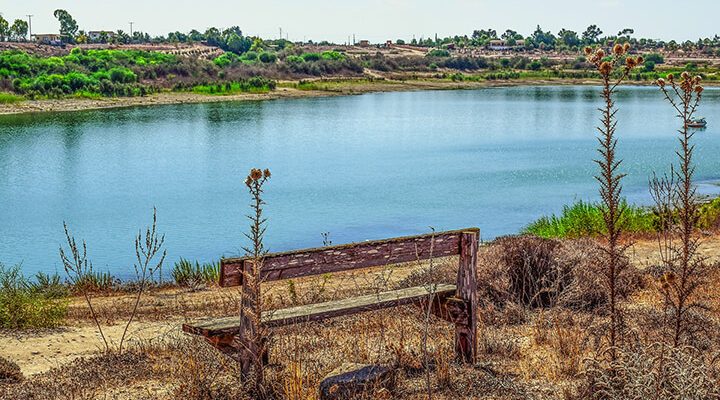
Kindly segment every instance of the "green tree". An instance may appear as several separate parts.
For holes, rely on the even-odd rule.
[[[249,50],[253,42],[248,38],[241,36],[234,32],[231,33],[226,42],[227,49],[237,54],[241,54]]]
[[[562,29],[558,34],[558,41],[562,44],[569,48],[570,48],[580,45],[580,40],[576,32],[564,29]]]
[[[618,42],[627,42],[631,40],[631,35],[635,34],[634,33],[634,29],[630,28],[626,28],[618,32]]]
[[[8,21],[6,20],[1,16],[0,17],[0,41],[5,41],[6,39],[9,35],[9,30],[10,30]]]
[[[63,39],[67,42],[72,43],[75,41],[75,37],[78,31],[78,25],[76,20],[65,10],[61,9],[55,10],[53,15],[57,18],[60,23],[60,33]]]
[[[27,40],[28,28],[28,24],[25,20],[16,19],[13,24],[10,28],[10,35],[16,40]]]
[[[189,32],[189,39],[193,41],[194,42],[200,42],[204,40],[205,40],[205,36],[200,32],[197,30],[194,29]]]
[[[553,49],[555,44],[556,40],[555,36],[550,32],[544,32],[538,24],[536,29],[531,36],[533,42],[538,48],[545,49]]]
[[[646,60],[644,63],[644,71],[647,72],[653,72],[655,69],[655,65],[656,65],[654,61]]]
[[[593,24],[588,27],[582,34],[582,39],[583,43],[589,45],[597,43],[598,39],[603,32],[598,27],[598,26]]]

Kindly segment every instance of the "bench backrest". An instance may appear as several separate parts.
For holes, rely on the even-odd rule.
[[[451,256],[460,254],[462,232],[473,232],[480,234],[478,227],[460,230],[440,232],[427,234],[317,248],[306,249],[279,253],[269,253],[262,259],[261,280],[268,281],[295,278],[386,265]],[[244,263],[248,262],[249,258],[229,258],[221,260],[220,285],[225,287],[242,285],[242,271]]]

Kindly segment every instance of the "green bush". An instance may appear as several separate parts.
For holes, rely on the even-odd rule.
[[[289,64],[299,64],[305,62],[305,61],[302,57],[294,55],[290,55],[285,58],[285,62]]]
[[[91,271],[78,278],[71,289],[76,293],[88,292],[105,293],[112,291],[118,287],[120,283],[120,281],[108,272],[101,272]]]
[[[184,259],[180,259],[180,261],[176,262],[172,271],[172,276],[176,283],[180,286],[195,288],[202,285],[216,284],[218,282],[220,266],[219,263],[205,263],[201,264],[196,261],[194,263]]]
[[[258,53],[255,51],[247,51],[240,57],[242,60],[251,61],[256,61],[258,58]]]
[[[0,52],[0,75],[12,82],[12,90],[16,93],[32,98],[41,96],[56,97],[71,95],[78,92],[93,93],[109,96],[129,96],[144,95],[151,91],[150,87],[138,83],[141,76],[156,79],[161,76],[170,76],[169,72],[178,69],[179,59],[172,55],[162,53],[131,50],[89,50],[85,51],[75,48],[67,55],[60,57],[45,57],[14,50]]]
[[[648,60],[647,59],[644,63],[644,72],[653,72],[655,69],[655,62]]]
[[[656,64],[663,64],[664,62],[664,58],[661,54],[657,53],[652,53],[644,55],[644,59],[647,61],[650,61]]]
[[[597,203],[591,203],[580,201],[570,206],[565,206],[559,216],[542,217],[525,228],[523,232],[546,238],[572,238],[598,236],[605,232],[605,227],[601,205]],[[657,218],[650,209],[629,205],[624,200],[621,205],[625,209],[621,223],[622,229],[629,233],[651,233],[656,231]]]
[[[62,282],[60,275],[56,274],[50,275],[43,272],[38,272],[35,276],[35,281],[29,283],[31,289],[35,292],[43,294],[47,298],[59,299],[70,296],[70,292],[68,286]]]
[[[220,83],[216,84],[197,85],[192,88],[192,92],[211,95],[229,95],[239,93],[264,93],[275,89],[277,84],[276,81],[261,77],[252,77],[252,78],[231,82]]]
[[[341,60],[345,59],[345,55],[337,51],[326,51],[321,54],[321,58],[327,60]]]
[[[429,52],[428,52],[427,56],[432,57],[440,57],[438,58],[450,57],[450,54],[448,50],[442,49],[434,49]]]
[[[318,61],[322,58],[321,54],[317,53],[304,53],[300,56],[307,62]]]
[[[50,328],[62,325],[66,318],[68,301],[65,297],[58,298],[53,294],[49,294],[40,290],[36,290],[29,281],[22,273],[19,266],[7,268],[0,263],[0,328],[10,329]]]
[[[702,205],[699,210],[699,214],[698,227],[701,229],[715,229],[720,228],[720,198],[716,198],[710,202]]]
[[[19,96],[7,93],[4,93],[0,92],[0,104],[11,104],[19,102],[23,100],[23,98]]]
[[[224,68],[236,63],[239,61],[239,57],[233,53],[225,53],[215,58],[213,61],[214,64],[219,67]]]
[[[277,57],[276,54],[268,52],[263,52],[258,55],[258,59],[262,62],[267,64],[271,63],[275,63],[277,61]]]

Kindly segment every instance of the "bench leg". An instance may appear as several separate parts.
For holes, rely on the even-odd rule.
[[[459,361],[467,363],[474,363],[476,359],[477,337],[477,256],[479,241],[479,236],[477,232],[463,232],[461,238],[459,264],[457,280],[457,289],[455,297],[464,303],[461,307],[466,308],[468,316],[467,320],[460,322],[456,322],[455,329],[455,348],[456,356]]]
[[[252,366],[252,362],[254,358],[251,346],[246,343],[242,338],[241,335],[228,335],[224,336],[218,336],[206,339],[208,342],[219,351],[231,358],[240,364],[241,368],[241,374],[243,378],[249,377]],[[267,346],[263,346],[261,358],[263,365],[267,365],[269,362],[269,355],[267,350]]]

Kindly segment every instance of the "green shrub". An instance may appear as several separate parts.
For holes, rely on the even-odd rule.
[[[644,72],[653,72],[655,69],[655,62],[648,60],[647,59],[644,63]]]
[[[59,299],[67,297],[71,294],[70,293],[68,286],[62,282],[61,277],[57,273],[50,275],[43,272],[38,272],[35,276],[35,281],[29,283],[30,287],[34,292],[43,294],[46,298]]]
[[[4,93],[0,92],[0,104],[11,104],[23,101],[23,98],[19,96],[7,93]]]
[[[172,276],[176,283],[180,286],[195,288],[202,285],[208,285],[217,283],[219,278],[220,264],[215,262],[199,264],[196,260],[194,263],[188,260],[182,258],[177,262],[176,262],[172,271]]]
[[[265,93],[275,89],[277,85],[275,81],[262,77],[253,77],[251,78],[233,82],[227,82],[223,84],[217,84],[197,85],[192,88],[192,92],[211,95],[229,95],[239,93]]]
[[[267,64],[270,63],[274,63],[278,60],[276,54],[268,52],[263,52],[258,55],[258,59],[262,62]]]
[[[602,235],[605,229],[601,204],[580,201],[570,206],[565,206],[559,216],[553,215],[549,217],[545,216],[532,223],[524,229],[524,232],[545,238],[575,238]],[[622,206],[625,210],[621,224],[624,231],[630,233],[651,233],[656,231],[657,218],[650,209],[629,205],[623,201]]]
[[[289,64],[300,64],[306,61],[302,58],[302,57],[294,55],[290,55],[285,58],[285,62]]]
[[[321,58],[327,60],[341,60],[345,59],[345,55],[337,51],[326,51],[321,54]]]
[[[233,53],[224,53],[218,57],[213,60],[214,64],[219,67],[224,68],[233,64],[237,63],[239,59],[239,57]]]
[[[137,80],[137,76],[134,72],[127,68],[118,67],[110,69],[108,72],[110,77],[110,80],[116,83],[132,83]]]
[[[118,287],[120,283],[120,281],[108,272],[91,271],[81,276],[73,285],[72,290],[76,293],[88,292],[105,293],[112,291]]]
[[[318,61],[322,58],[321,54],[317,53],[304,53],[300,56],[307,62]]]
[[[460,81],[464,81],[465,79],[465,78],[464,74],[460,73],[455,73],[450,76],[450,79],[454,82]]]
[[[720,198],[716,198],[710,202],[702,205],[699,209],[699,214],[698,227],[701,229],[715,229],[720,228]]]
[[[440,57],[442,58],[446,57],[450,57],[450,54],[448,50],[442,49],[434,49],[427,53],[428,58],[429,57]]]
[[[644,59],[647,61],[650,61],[656,64],[663,64],[664,62],[664,58],[661,54],[657,53],[652,53],[644,55]]]
[[[53,295],[34,289],[28,279],[24,277],[19,266],[7,268],[0,263],[0,328],[10,329],[48,328],[60,326],[66,318],[68,301],[64,298],[57,298]]]
[[[242,60],[251,61],[256,61],[258,58],[258,53],[255,51],[247,51],[240,57]]]

